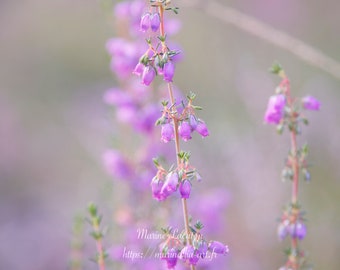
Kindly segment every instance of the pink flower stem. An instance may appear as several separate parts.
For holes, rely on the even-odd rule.
[[[294,216],[298,216],[297,202],[298,204],[298,195],[299,173],[299,162],[298,158],[297,137],[297,132],[295,127],[290,130],[291,149],[292,161],[293,174],[292,193],[291,202],[293,209]],[[292,123],[295,123],[298,116],[293,109],[293,100],[291,96],[290,89],[290,84],[289,80],[285,74],[282,76],[286,85],[286,90],[285,92],[287,100],[288,105],[291,111],[291,119]],[[298,252],[298,238],[291,237],[291,248],[294,253],[290,255],[289,260],[291,264],[290,266],[295,270],[299,269],[298,259],[299,255],[295,253]]]

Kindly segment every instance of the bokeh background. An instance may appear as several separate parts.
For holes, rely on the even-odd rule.
[[[108,67],[109,60],[104,47],[106,40],[114,35],[111,1],[75,0],[26,0],[22,1],[0,0],[0,269],[27,270],[66,269],[69,257],[72,222],[76,213],[83,213],[88,201],[95,201],[104,207],[108,201],[117,205],[124,199],[121,187],[106,174],[101,163],[101,155],[110,143],[109,133],[110,123],[108,108],[102,103],[102,96],[106,89],[115,85],[115,79]],[[279,176],[289,144],[287,134],[276,136],[273,126],[263,125],[263,115],[268,99],[278,82],[277,78],[266,71],[275,59],[284,66],[292,82],[294,95],[314,95],[322,101],[322,110],[317,113],[309,113],[310,127],[304,128],[298,142],[309,141],[312,179],[310,184],[301,183],[301,201],[307,212],[308,236],[303,244],[315,269],[336,270],[340,268],[340,203],[340,172],[339,163],[340,137],[339,80],[319,69],[307,64],[291,54],[201,12],[182,7],[179,16],[183,23],[182,31],[175,39],[184,49],[185,60],[177,67],[176,84],[185,92],[192,90],[198,94],[197,103],[204,107],[204,118],[209,126],[211,135],[203,141],[197,137],[188,145],[194,161],[205,179],[198,189],[203,193],[207,187],[219,187],[230,191],[229,206],[223,214],[228,224],[221,238],[226,240],[231,250],[229,270],[275,269],[284,262],[282,252],[285,245],[278,242],[276,235],[276,220],[290,193],[290,183],[282,183]],[[243,12],[308,43],[340,62],[339,1],[309,1],[305,0],[253,1],[218,1]],[[95,269],[95,264],[88,264],[88,269]]]

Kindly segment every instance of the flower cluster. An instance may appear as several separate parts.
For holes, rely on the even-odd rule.
[[[302,240],[305,238],[307,231],[306,225],[305,225],[303,216],[304,214],[300,209],[298,205],[289,205],[285,210],[281,218],[281,220],[279,224],[277,233],[280,240],[284,240],[288,235],[292,238],[299,238],[297,239]]]
[[[320,102],[315,98],[311,96],[306,96],[300,99],[291,97],[290,82],[280,65],[273,65],[272,72],[280,76],[282,80],[276,90],[276,94],[270,97],[264,119],[267,123],[277,125],[277,131],[281,134],[287,125],[290,133],[291,143],[291,148],[285,162],[285,166],[282,172],[282,179],[292,181],[292,187],[291,201],[284,211],[277,229],[279,239],[283,240],[290,237],[291,246],[287,251],[287,259],[285,265],[279,270],[299,270],[306,266],[306,261],[304,252],[299,248],[299,242],[305,238],[307,231],[304,218],[304,214],[301,210],[298,200],[298,190],[301,173],[306,181],[310,180],[310,175],[306,158],[308,154],[308,146],[306,144],[299,148],[297,144],[297,140],[296,136],[301,133],[300,128],[300,123],[308,124],[308,121],[301,110],[303,109],[315,111],[320,109]]]
[[[209,259],[210,260],[218,255],[225,255],[229,253],[229,247],[218,241],[206,241],[200,231],[203,227],[203,225],[199,220],[192,228],[192,234],[188,237],[191,237],[191,244],[187,243],[188,239],[185,237],[176,237],[172,232],[171,228],[165,229],[162,231],[167,235],[167,239],[160,245],[160,247],[162,254],[162,259],[166,261],[167,267],[169,269],[173,269],[177,264],[178,260],[181,260],[185,265],[190,266],[196,266],[199,260]],[[181,235],[185,235],[184,231]]]
[[[164,200],[172,194],[178,190],[182,198],[188,199],[190,197],[191,189],[191,182],[195,179],[199,181],[201,180],[201,177],[195,168],[190,165],[189,162],[190,154],[187,152],[180,152],[178,155],[180,161],[178,167],[169,171],[167,171],[159,164],[158,160],[154,159],[154,163],[157,168],[157,174],[152,180],[151,184],[152,194],[154,198],[160,201]]]
[[[311,96],[306,96],[301,99],[291,99],[289,91],[290,85],[289,80],[285,77],[283,77],[282,81],[276,89],[276,94],[270,97],[268,103],[266,111],[264,117],[264,121],[269,124],[273,124],[277,125],[280,124],[280,128],[282,128],[284,124],[294,124],[289,128],[294,128],[299,120],[306,121],[304,117],[300,114],[301,107],[307,110],[320,110],[320,102],[315,98]]]
[[[163,112],[161,118],[157,119],[156,125],[161,125],[161,142],[167,143],[173,140],[175,136],[175,132],[173,122],[174,118],[176,118],[175,120],[178,124],[178,134],[185,142],[193,138],[191,134],[195,131],[203,137],[210,135],[208,129],[204,121],[198,118],[195,114],[195,110],[201,109],[200,107],[192,104],[193,101],[196,96],[194,93],[191,93],[187,96],[188,100],[186,107],[182,101],[181,107],[176,108],[177,115],[173,113],[173,109],[168,106],[168,102],[163,102]]]

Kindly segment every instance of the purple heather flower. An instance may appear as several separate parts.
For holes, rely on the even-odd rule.
[[[165,143],[167,143],[173,139],[174,137],[174,128],[172,124],[168,123],[167,123],[163,125],[162,124],[161,135],[161,141]]]
[[[203,137],[207,137],[209,134],[209,132],[205,123],[206,122],[204,122],[200,120],[196,127],[196,131]]]
[[[185,260],[189,260],[189,259],[194,257],[194,253],[195,251],[193,246],[189,245],[186,246],[181,250],[180,255],[179,255],[181,259]]]
[[[304,239],[306,235],[307,231],[305,224],[299,221],[298,221],[294,224],[290,224],[289,228],[289,232],[292,238],[298,238],[300,240]]]
[[[177,190],[177,186],[179,181],[179,178],[177,172],[170,172],[166,177],[166,179],[163,186],[161,190],[161,193],[166,197],[167,197],[173,193]]]
[[[142,84],[149,86],[154,79],[156,75],[156,72],[154,68],[150,66],[146,66],[148,67],[145,67],[142,75]]]
[[[230,251],[229,250],[228,246],[227,246],[222,243],[218,241],[212,241],[211,243],[210,241],[209,247],[209,251],[213,252],[212,253],[222,254],[226,254]]]
[[[156,177],[154,177],[151,182],[151,189],[153,197],[154,198],[160,201],[161,201],[165,199],[161,193],[161,192],[164,182]]]
[[[187,180],[185,180],[181,182],[179,189],[180,193],[182,198],[188,199],[190,197],[191,187],[191,183]]]
[[[196,115],[190,114],[189,117],[189,123],[193,131],[194,130],[195,130],[198,124],[197,120],[195,116]]]
[[[103,162],[106,169],[108,173],[114,177],[120,178],[123,179],[129,179],[132,175],[133,173],[131,168],[129,164],[122,155],[118,151],[112,150],[107,150],[103,155]]]
[[[283,222],[279,224],[277,231],[278,236],[281,241],[285,239],[289,232],[288,231],[287,223],[286,225],[285,222]]]
[[[178,257],[178,251],[174,248],[172,248],[167,251],[167,253],[161,258],[166,261],[168,270],[169,269],[174,269],[177,263]]]
[[[143,73],[145,67],[144,64],[143,64],[139,62],[138,62],[134,69],[132,73],[138,76],[141,76]]]
[[[142,18],[141,16],[140,27],[140,31],[145,32],[150,28],[151,18],[150,19],[151,15],[148,11],[147,13],[143,14]]]
[[[123,91],[118,88],[111,88],[106,91],[103,97],[104,102],[109,105],[122,106],[128,106],[133,104],[133,101],[130,95],[127,93]]]
[[[197,250],[197,256],[202,257],[200,258],[205,258],[208,250],[208,246],[206,242],[207,241],[202,241],[199,246]]]
[[[264,119],[268,124],[279,124],[281,120],[284,116],[284,109],[286,102],[285,96],[281,94],[277,95],[274,95],[270,97]]]
[[[164,64],[163,71],[163,77],[166,82],[171,82],[173,81],[173,77],[175,72],[175,67],[174,63],[170,60]]]
[[[182,122],[178,129],[179,135],[184,141],[187,141],[191,139],[192,138],[191,135],[191,127],[189,123],[187,122]]]
[[[158,31],[158,30],[160,26],[160,17],[159,13],[155,13],[151,15],[151,30],[154,32]]]
[[[312,96],[307,96],[302,99],[302,101],[303,107],[308,110],[319,110],[320,108],[320,103],[317,99]]]

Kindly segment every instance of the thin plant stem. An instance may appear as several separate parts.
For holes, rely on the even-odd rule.
[[[183,0],[182,4],[192,8],[196,8],[201,10],[211,16],[236,27],[246,32],[293,54],[308,64],[318,68],[330,74],[335,78],[340,79],[340,63],[327,55],[318,49],[296,38],[291,36],[286,33],[275,28],[237,10],[219,3],[213,0],[205,1],[207,0]]]
[[[297,132],[295,127],[290,129],[291,150],[291,154],[293,159],[292,161],[293,175],[292,192],[291,199],[292,211],[296,214],[296,209],[298,206],[298,195],[299,173],[299,162],[298,158],[297,137]],[[297,260],[298,254],[297,256],[298,248],[298,239],[293,237],[291,239],[291,250],[294,252],[291,256],[290,260],[293,264],[293,270],[299,270],[299,265]],[[291,95],[290,86],[289,80],[284,73],[283,78],[287,82],[286,91],[287,102],[290,109],[293,114],[291,119],[294,124],[296,120],[296,116],[293,110],[293,99]]]
[[[170,82],[166,85],[168,86],[168,90],[169,96],[171,103],[172,117],[174,129],[175,141],[176,156],[177,164],[178,168],[180,165],[180,157],[179,159],[180,145],[179,140],[178,125],[177,112],[175,104],[175,100],[172,87],[172,83]],[[182,204],[182,208],[185,228],[188,244],[192,245],[192,241],[190,235],[189,218],[187,206],[187,200],[184,198],[181,199]],[[164,25],[164,9],[163,5],[159,5],[160,23],[160,34],[163,38],[165,36]],[[162,46],[165,51],[167,48],[164,42],[162,42]],[[195,270],[196,269],[194,265],[190,265],[191,270]]]

